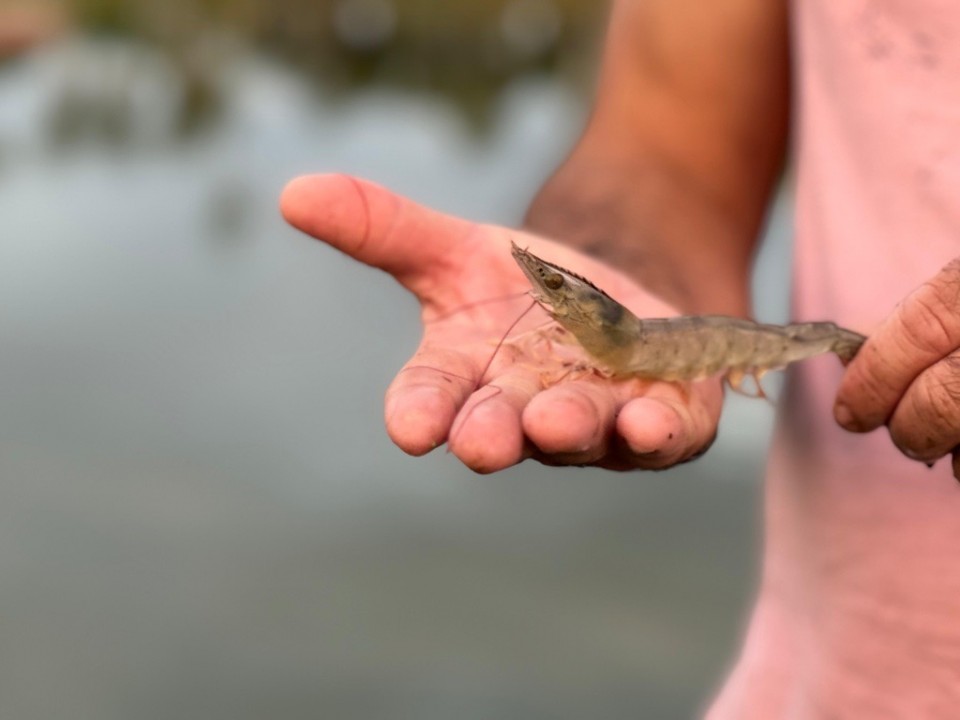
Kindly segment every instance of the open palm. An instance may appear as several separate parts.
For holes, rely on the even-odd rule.
[[[714,435],[722,401],[721,385],[717,380],[688,384],[611,380],[571,369],[578,361],[589,362],[580,351],[558,346],[531,330],[548,320],[538,307],[513,329],[527,340],[505,345],[489,363],[497,343],[527,306],[518,297],[531,288],[509,253],[510,240],[559,265],[585,275],[640,316],[665,316],[677,313],[620,273],[569,248],[529,233],[471,222],[427,209],[376,185],[343,174],[301,177],[288,184],[281,199],[282,213],[292,225],[367,264],[385,270],[413,293],[421,303],[424,332],[420,347],[388,389],[385,405],[387,431],[395,443],[408,454],[421,455],[445,442],[466,465],[479,472],[495,472],[530,457],[552,464],[591,464],[616,469],[668,467],[706,450]]]

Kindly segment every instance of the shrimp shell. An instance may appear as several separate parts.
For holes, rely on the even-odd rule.
[[[722,374],[733,389],[740,391],[743,378],[750,374],[758,380],[764,373],[819,354],[834,352],[844,364],[853,359],[866,337],[830,322],[793,323],[785,325],[764,324],[741,318],[718,315],[685,316],[666,318],[641,319],[585,278],[536,256],[512,243],[512,255],[533,286],[533,297],[558,323],[568,330],[596,361],[604,374],[617,378],[634,377],[671,381],[691,381]]]

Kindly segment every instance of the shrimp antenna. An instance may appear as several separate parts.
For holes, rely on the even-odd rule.
[[[483,383],[483,379],[503,345],[513,330],[522,320],[538,303],[532,300],[530,305],[516,318],[502,335],[482,370],[478,376],[473,392],[477,392]],[[460,423],[455,435],[459,435],[460,432],[472,413],[483,403],[500,394],[501,388],[494,388],[496,392],[474,404]],[[451,435],[448,440],[447,447],[449,453],[456,439],[454,435]]]
[[[470,382],[474,384],[474,392],[479,389],[482,383],[483,376],[487,373],[495,358],[512,331],[537,303],[533,301],[511,324],[503,335],[499,339],[491,355],[486,362],[476,380],[451,372],[451,371],[424,365],[408,365],[400,370],[401,373],[416,369],[427,369],[451,377]]]
[[[538,303],[532,300],[530,305],[514,320],[501,337],[494,349],[494,350],[477,379],[477,390],[482,385],[483,378],[491,366],[495,358],[512,331],[522,320]]]
[[[520,292],[476,301],[465,304],[453,310],[431,319],[430,323],[438,322],[449,318],[477,307],[500,302],[504,302],[522,297],[531,293],[528,289]]]

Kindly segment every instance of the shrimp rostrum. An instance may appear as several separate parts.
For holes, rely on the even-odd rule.
[[[607,377],[675,381],[693,381],[721,374],[733,390],[741,392],[744,378],[751,376],[756,380],[757,395],[764,395],[759,381],[766,372],[783,368],[792,363],[827,352],[835,353],[844,364],[852,359],[866,339],[863,335],[840,327],[832,322],[811,322],[780,325],[758,323],[747,319],[717,315],[684,316],[667,318],[641,319],[585,278],[547,261],[513,243],[512,255],[532,285],[534,298],[552,318],[570,333],[596,363],[596,370]]]

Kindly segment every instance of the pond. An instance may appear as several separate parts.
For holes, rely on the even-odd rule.
[[[752,585],[760,471],[773,413],[765,403],[734,398],[715,448],[696,463],[665,473],[623,476],[591,470],[555,470],[527,464],[489,478],[472,475],[441,449],[422,459],[408,458],[390,444],[382,427],[382,391],[418,341],[417,307],[392,281],[283,226],[275,202],[284,182],[299,173],[336,170],[362,175],[445,211],[493,222],[516,223],[533,192],[575,137],[586,112],[582,94],[555,74],[522,73],[504,84],[491,103],[484,131],[440,95],[375,84],[325,94],[294,69],[256,51],[239,53],[223,74],[219,119],[185,135],[177,130],[181,89],[164,58],[134,41],[73,37],[0,67],[0,477],[0,715],[5,717],[138,718],[518,718],[689,717],[706,701],[735,648]],[[757,291],[763,319],[783,319],[789,211],[777,207]]]

